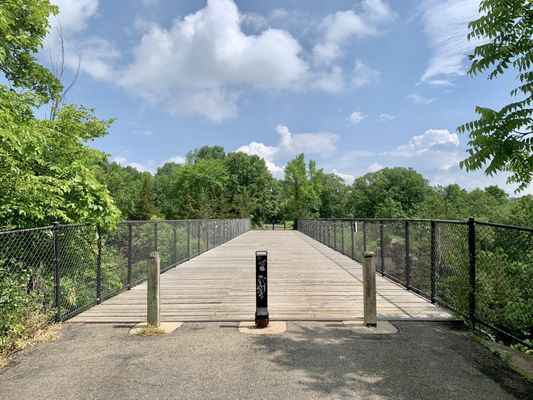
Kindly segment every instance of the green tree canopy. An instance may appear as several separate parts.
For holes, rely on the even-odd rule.
[[[171,215],[165,214],[167,218],[215,218],[226,217],[229,213],[230,206],[228,200],[227,186],[229,178],[229,174],[223,162],[219,160],[207,159],[202,159],[193,164],[187,164],[172,170],[172,180],[167,188],[165,188],[165,196],[172,203],[166,205],[165,213],[171,211],[176,213]]]
[[[233,206],[235,215],[248,218],[253,215],[253,223],[263,223],[267,218],[269,209],[272,205],[270,201],[270,193],[272,190],[272,183],[273,179],[267,168],[265,161],[256,155],[250,155],[240,152],[228,153],[224,160],[224,163],[229,173],[229,177],[227,189]]]
[[[430,190],[428,182],[422,175],[411,169],[397,167],[395,168],[386,168],[376,172],[367,174],[355,180],[353,184],[349,202],[351,213],[357,217],[395,217],[400,218],[421,216],[423,212],[423,206]]]
[[[33,111],[58,97],[62,87],[52,73],[36,62],[35,54],[41,47],[41,42],[47,33],[49,15],[57,13],[57,7],[53,6],[46,0],[10,0],[0,2],[0,69],[11,87],[21,89],[17,91],[0,84],[0,226],[4,228],[26,227],[47,224],[57,221],[64,223],[95,223],[103,225],[112,225],[120,215],[105,186],[97,178],[97,166],[105,160],[105,154],[86,146],[87,142],[106,134],[111,121],[102,121],[95,117],[92,110],[71,105],[64,106],[53,121],[37,119]]]
[[[283,213],[285,218],[295,220],[300,217],[305,217],[318,216],[320,204],[320,177],[323,173],[322,170],[316,170],[316,166],[314,161],[310,161],[308,169],[305,162],[304,154],[300,154],[294,159],[287,163],[285,170],[285,178],[283,182],[283,196],[282,205]]]
[[[108,190],[116,205],[120,210],[122,219],[135,219],[135,214],[142,187],[143,173],[130,166],[124,167],[114,162],[110,163],[106,161],[100,164],[99,180],[107,186]]]
[[[106,188],[96,177],[97,164],[102,162],[105,158],[104,154],[85,145],[86,142],[105,134],[110,121],[99,121],[90,111],[82,107],[66,106],[59,113],[55,121],[36,119],[31,111],[35,105],[32,96],[24,96],[0,87],[0,225],[5,228],[26,227],[47,224],[57,221],[64,223],[94,223],[109,225],[115,222],[119,214]]]
[[[215,145],[217,146],[202,146],[201,148],[190,151],[186,154],[187,163],[196,163],[201,160],[224,160],[226,154],[224,148],[221,146]]]
[[[154,186],[154,178],[150,173],[146,172],[142,174],[141,183],[141,187],[137,197],[133,215],[132,214],[132,219],[137,220],[149,220],[156,216],[157,210],[155,199]]]
[[[334,174],[323,174],[321,178],[322,179],[320,197],[320,204],[319,213],[321,217],[325,218],[344,217],[348,215],[347,204],[349,193],[349,188],[340,177]]]
[[[533,2],[529,0],[482,0],[480,4],[481,17],[469,23],[470,32],[467,38],[483,40],[483,44],[476,47],[470,58],[472,62],[469,72],[472,75],[488,72],[488,79],[494,79],[510,68],[517,73],[518,87],[511,91],[511,96],[519,98],[498,110],[478,106],[474,109],[480,118],[460,126],[458,130],[469,134],[468,151],[469,157],[460,163],[467,171],[485,168],[485,174],[492,175],[501,171],[512,173],[507,182],[519,184],[517,191],[523,191],[533,180],[533,73],[532,69],[533,59]]]
[[[46,35],[49,27],[48,18],[50,14],[57,14],[58,10],[57,6],[51,5],[48,0],[2,0],[0,4],[0,69],[4,74],[7,80],[15,87],[26,89],[41,97],[39,103],[44,103],[58,95],[61,90],[61,85],[51,72],[36,61],[35,55],[42,47],[42,41]]]

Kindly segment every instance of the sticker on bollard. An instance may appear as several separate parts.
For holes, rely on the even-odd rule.
[[[267,327],[269,323],[268,302],[267,270],[267,251],[256,251],[256,303],[255,324],[257,328],[263,328]]]

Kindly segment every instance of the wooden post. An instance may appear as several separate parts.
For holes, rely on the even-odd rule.
[[[377,327],[376,295],[376,279],[374,255],[374,252],[364,252],[363,269],[364,312],[364,322],[367,327]]]
[[[147,288],[147,323],[158,328],[160,324],[160,258],[158,252],[152,252],[148,261]]]

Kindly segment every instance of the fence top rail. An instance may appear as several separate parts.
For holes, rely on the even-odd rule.
[[[529,232],[533,232],[533,228],[520,226],[502,224],[485,222],[476,221],[476,224],[479,225],[492,227],[510,229],[519,230]]]
[[[193,222],[197,221],[202,222],[236,222],[234,221],[240,222],[249,221],[249,219],[237,218],[228,218],[224,219],[193,219],[171,220],[143,220],[121,221],[116,225],[139,224],[143,224],[166,223],[168,224],[180,222],[186,222],[188,221]],[[3,230],[5,231],[0,230],[0,236],[5,235],[27,232],[44,231],[48,230],[52,231],[56,225],[61,228],[66,228],[70,229],[72,228],[89,227],[94,225],[88,224],[59,224],[55,225],[52,225],[40,227],[25,228],[21,229]]]
[[[14,229],[10,230],[0,231],[0,236],[3,235],[14,234],[26,232],[43,231],[47,230],[51,230],[55,227],[51,226],[45,226],[43,227],[26,228],[22,229]]]
[[[165,223],[188,222],[203,221],[217,222],[218,221],[247,221],[250,219],[236,218],[222,218],[218,219],[187,219],[165,220],[134,220],[122,221],[118,224],[125,224],[132,223],[136,224]]]
[[[313,218],[300,218],[301,221],[344,221],[348,222],[352,221],[357,222],[366,222],[364,221],[373,222],[428,222],[432,222],[450,224],[466,225],[469,222],[465,221],[452,220],[438,219],[413,219],[391,218]]]

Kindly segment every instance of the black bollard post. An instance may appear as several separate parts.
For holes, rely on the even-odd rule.
[[[267,270],[267,257],[268,253],[265,251],[256,251],[256,303],[255,324],[257,328],[267,328],[269,323],[268,302]]]

